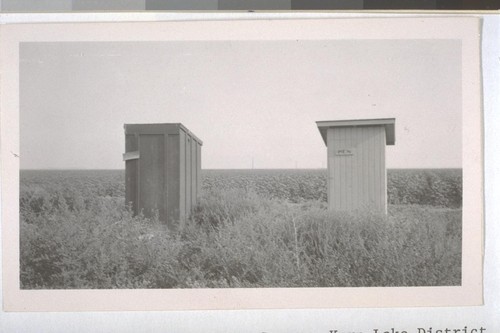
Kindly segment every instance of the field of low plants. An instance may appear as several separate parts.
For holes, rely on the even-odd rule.
[[[182,230],[170,231],[158,219],[132,215],[124,201],[124,171],[21,171],[20,215],[21,219],[20,251],[21,287],[27,289],[96,288],[182,288],[404,286],[461,285],[461,224],[462,179],[461,170],[388,170],[389,211],[387,217],[363,211],[353,214],[328,212],[326,202],[326,170],[204,170],[201,201]]]
[[[245,170],[205,170],[203,174],[203,190],[250,189],[261,195],[268,197],[287,200],[294,203],[311,200],[327,201],[327,170],[320,169],[303,170],[299,169],[277,170]],[[461,169],[393,169],[388,171],[388,204],[412,204],[459,208],[462,204],[462,174]]]

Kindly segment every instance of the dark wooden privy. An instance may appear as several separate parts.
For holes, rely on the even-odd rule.
[[[184,222],[196,204],[201,184],[201,151],[202,141],[180,123],[167,123],[163,124],[125,124],[125,152],[123,156],[126,166],[125,176],[126,194],[126,202],[131,205],[134,214],[142,213],[149,218],[157,212],[161,221],[165,222],[171,227],[176,227]]]

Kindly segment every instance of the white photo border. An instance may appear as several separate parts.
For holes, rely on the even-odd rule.
[[[470,306],[483,304],[483,174],[482,95],[480,68],[480,19],[472,17],[419,18],[378,18],[283,20],[146,22],[128,23],[78,23],[6,25],[1,27],[0,56],[2,60],[1,100],[2,224],[3,299],[5,311],[101,311],[239,309],[370,307]],[[232,40],[256,41],[286,40],[425,39],[460,39],[462,43],[463,203],[462,286],[447,287],[294,288],[222,289],[79,290],[21,290],[19,276],[19,158],[10,152],[19,152],[19,42],[129,41]]]

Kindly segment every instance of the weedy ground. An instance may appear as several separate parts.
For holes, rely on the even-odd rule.
[[[461,174],[459,170],[390,170],[388,190],[390,201],[388,216],[368,212],[344,213],[329,213],[325,200],[326,178],[324,171],[204,171],[203,194],[190,220],[177,230],[170,230],[156,218],[148,219],[142,216],[133,216],[124,201],[123,174],[119,171],[23,171],[21,175],[20,213],[21,219],[20,251],[21,285],[25,289],[58,288],[173,288],[405,286],[461,285]]]

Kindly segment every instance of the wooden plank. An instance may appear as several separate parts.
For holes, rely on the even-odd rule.
[[[381,212],[383,209],[383,178],[381,173],[382,169],[382,158],[383,150],[386,146],[382,146],[382,137],[385,133],[383,126],[377,126],[373,128],[375,133],[374,138],[374,150],[375,154],[374,158],[375,196],[375,206],[377,210]]]
[[[370,209],[372,209],[374,204],[374,180],[375,182],[374,175],[374,150],[373,131],[373,127],[367,127],[367,128],[369,135],[369,146],[368,163],[367,167],[368,171],[368,177],[367,182],[369,189],[369,205]]]
[[[164,135],[140,135],[139,148],[141,155],[139,162],[139,190],[140,194],[138,207],[140,212],[142,210],[145,216],[152,217],[154,213],[157,209],[161,220],[165,221],[164,190]]]
[[[191,167],[190,165],[191,173],[191,212],[192,212],[196,204],[197,188],[197,156],[196,147],[198,144],[196,141],[191,138]]]
[[[383,207],[383,200],[384,192],[383,194],[384,185],[383,187],[382,166],[382,156],[385,146],[382,146],[382,137],[385,133],[383,126],[377,126],[373,128],[375,129],[376,135],[374,142],[377,148],[375,151],[377,155],[375,157],[375,172],[376,186],[375,191],[376,199],[375,203],[378,211],[382,211]]]
[[[377,126],[381,125],[385,126],[386,142],[389,145],[395,145],[395,118],[385,118],[383,119],[372,119],[350,120],[324,121],[317,121],[316,123],[323,139],[325,143],[327,143],[326,134],[328,128],[338,128],[368,126]]]
[[[204,145],[203,144],[202,140],[198,138],[195,134],[188,130],[185,126],[180,123],[178,124],[177,124],[180,130],[182,130],[188,135],[193,139],[199,143],[200,145]]]
[[[127,205],[130,204],[134,214],[138,213],[138,173],[138,160],[130,160],[125,162],[125,200]],[[125,152],[138,150],[138,137],[134,135],[125,135]]]
[[[376,169],[377,179],[377,198],[378,196],[377,206],[380,211],[382,211],[383,206],[383,202],[384,190],[383,192],[384,187],[382,183],[383,179],[382,174],[382,152],[385,148],[382,144],[381,137],[382,139],[382,134],[385,134],[385,130],[384,132],[381,126],[377,127],[377,139],[376,144],[378,149],[377,150],[377,165]]]
[[[197,144],[197,168],[197,201],[196,201],[198,204],[198,200],[201,194],[202,177],[201,176],[201,152],[202,146],[199,144]]]
[[[334,165],[334,185],[335,183],[334,190],[334,210],[338,210],[341,209],[341,197],[340,199],[341,191],[341,166],[340,161],[337,157],[333,155]],[[334,150],[338,149],[338,143],[340,136],[338,129],[332,129],[333,133],[333,139],[332,146]]]
[[[380,164],[380,157],[379,134],[379,127],[373,127],[373,151],[374,155],[373,160],[373,170],[374,176],[373,174],[374,194],[374,207],[376,210],[380,210],[380,180],[379,176]]]
[[[134,159],[138,159],[140,158],[140,154],[139,151],[134,151],[130,152],[127,152],[123,154],[123,161],[134,160]]]
[[[328,129],[328,143],[329,169],[329,175],[331,187],[330,186],[329,201],[329,207],[331,210],[335,210],[336,204],[336,200],[335,189],[337,185],[335,181],[336,181],[335,175],[336,169],[336,162],[334,156],[334,152],[335,148],[334,139],[335,136],[334,129]]]
[[[380,169],[381,191],[381,210],[383,213],[387,213],[387,187],[386,168],[385,166],[386,162],[386,158],[385,154],[386,148],[386,139],[385,128],[382,126],[381,131],[379,138],[380,140],[379,145],[381,149],[380,156]]]
[[[168,145],[168,139],[169,139],[167,134],[163,134],[163,162],[162,166],[163,172],[163,200],[164,218],[163,222],[168,226],[171,226],[171,222],[169,219],[169,211],[168,206],[169,202],[168,189],[168,182],[169,178],[168,169],[169,152]]]
[[[369,203],[370,198],[368,181],[369,177],[368,167],[369,161],[369,152],[370,148],[369,143],[369,132],[368,134],[369,129],[366,127],[362,127],[363,137],[363,160],[362,165],[363,173],[362,179],[363,187],[362,185],[363,191],[363,205],[364,209]]]
[[[185,181],[186,175],[186,136],[184,131],[180,131],[179,134],[179,218],[181,222],[184,222],[186,215],[186,179]]]
[[[353,209],[353,187],[352,189],[353,181],[353,163],[354,153],[352,147],[352,142],[353,128],[349,126],[346,130],[346,142],[345,142],[347,150],[351,152],[351,155],[347,155],[343,158],[346,160],[347,167],[346,192],[346,207],[349,211]]]
[[[192,208],[191,193],[192,189],[191,184],[192,174],[191,176],[192,171],[191,164],[191,138],[186,133],[185,150],[186,148],[185,157],[186,161],[185,168],[185,187],[186,191],[185,195],[186,205],[186,218],[188,218],[190,214]]]
[[[170,227],[174,227],[182,226],[182,221],[180,219],[180,165],[180,153],[179,134],[171,134],[166,136],[166,180],[165,178],[166,186],[166,200],[167,222]]]
[[[369,119],[347,120],[325,121],[317,121],[316,123],[318,127],[346,127],[361,126],[365,126],[369,127],[381,125],[395,125],[395,118],[375,118],[373,119]]]
[[[346,210],[348,205],[347,198],[348,200],[347,190],[347,186],[349,174],[348,166],[347,155],[345,156],[338,156],[341,166],[341,193],[340,197],[341,201],[341,210]],[[340,128],[339,135],[340,133],[339,147],[338,149],[346,150],[345,147],[346,143],[347,129],[349,128]]]
[[[167,123],[165,124],[125,124],[124,128],[126,134],[148,134],[152,135],[173,134],[178,134],[180,129],[180,124],[173,124]]]

